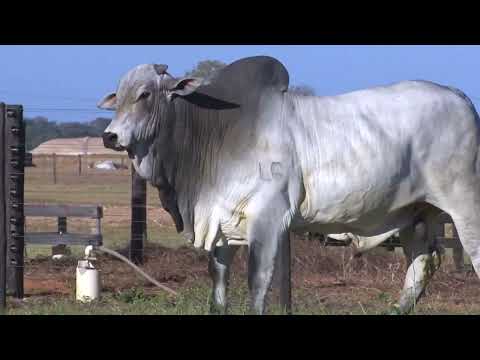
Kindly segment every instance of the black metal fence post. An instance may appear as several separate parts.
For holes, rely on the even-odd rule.
[[[5,121],[5,104],[0,102],[0,187],[1,185],[0,192],[0,312],[4,313],[6,309],[6,274],[7,268],[6,264],[7,260],[6,254],[7,244],[7,237],[6,214],[7,203],[5,198],[6,192],[6,179],[5,172],[6,168],[5,155],[5,146],[6,141],[5,136],[5,130],[6,126]]]
[[[24,294],[24,195],[24,171],[25,149],[25,128],[23,118],[23,111],[22,106],[16,105],[8,105],[6,108],[6,129],[5,136],[8,140],[5,155],[7,191],[5,195],[7,204],[6,211],[8,233],[7,240],[7,291],[17,298],[23,298]]]

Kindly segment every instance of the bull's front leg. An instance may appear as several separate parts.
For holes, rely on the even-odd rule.
[[[290,269],[290,250],[288,246],[290,226],[294,212],[292,208],[292,199],[300,193],[299,182],[292,181],[289,185],[286,175],[287,171],[282,175],[283,168],[279,165],[272,172],[273,176],[272,181],[265,182],[265,186],[262,190],[257,192],[256,196],[250,200],[247,227],[247,237],[249,246],[248,261],[248,283],[251,301],[250,310],[257,314],[264,314],[266,307],[266,297],[271,285],[274,271],[276,267],[281,279],[281,301],[286,303],[289,296],[285,290],[289,284],[285,280]],[[281,259],[278,258],[281,253]]]
[[[288,232],[284,232],[270,237],[254,238],[249,247],[248,272],[248,284],[250,293],[251,301],[250,307],[252,312],[259,315],[264,314],[266,307],[266,297],[271,284],[277,255],[279,252],[279,247],[282,246],[282,242],[288,241]]]
[[[210,305],[210,313],[215,314],[225,314],[227,311],[227,294],[230,272],[230,267],[238,247],[239,246],[231,246],[226,245],[217,247],[210,253],[209,268],[209,272],[213,283],[212,298]]]

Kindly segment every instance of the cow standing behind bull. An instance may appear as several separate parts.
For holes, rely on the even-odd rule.
[[[279,251],[288,240],[288,232],[351,233],[368,238],[399,231],[402,244],[410,261],[399,305],[400,311],[408,313],[438,266],[433,221],[440,211],[446,211],[453,219],[463,245],[478,275],[480,268],[480,162],[480,121],[471,101],[459,90],[424,81],[410,81],[333,96],[300,96],[287,92],[289,76],[283,65],[273,58],[261,56],[239,60],[220,70],[210,79],[185,78],[177,79],[169,75],[165,65],[140,65],[131,70],[121,79],[117,92],[106,96],[98,107],[116,111],[114,119],[105,131],[104,142],[107,147],[128,153],[137,172],[159,190],[162,205],[171,215],[177,227],[195,246],[211,252],[210,271],[214,282],[213,299],[218,307],[225,308],[230,263],[239,244],[249,245],[248,282],[253,310],[261,315],[265,310],[265,300]]]

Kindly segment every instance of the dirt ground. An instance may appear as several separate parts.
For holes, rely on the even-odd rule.
[[[405,263],[402,255],[381,249],[360,258],[351,258],[351,248],[324,248],[316,241],[296,239],[293,245],[293,253],[292,257],[293,271],[292,275],[294,306],[304,308],[321,306],[333,313],[343,313],[347,310],[367,313],[378,312],[378,309],[386,309],[395,301],[402,286],[405,273]],[[451,260],[447,259],[435,276],[418,306],[418,313],[450,313],[463,314],[480,313],[480,281],[473,272],[456,272]],[[184,247],[173,249],[156,245],[149,245],[145,250],[145,263],[142,268],[159,281],[179,292],[200,284],[211,285],[207,270],[208,258],[206,253],[192,248]],[[25,271],[25,289],[26,297],[72,298],[75,293],[75,269],[77,260],[73,258],[54,262],[50,257],[38,257],[27,261]],[[155,294],[158,290],[134,272],[129,266],[118,260],[106,255],[100,255],[96,266],[100,269],[103,293],[116,293],[130,289],[140,287],[147,293]],[[246,249],[241,249],[234,263],[231,286],[246,286]],[[275,291],[271,301],[277,300]]]

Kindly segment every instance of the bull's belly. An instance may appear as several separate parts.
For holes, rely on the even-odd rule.
[[[419,204],[415,204],[398,210],[389,212],[382,211],[378,211],[365,214],[357,220],[353,220],[349,222],[331,222],[327,223],[322,221],[315,221],[305,222],[303,219],[292,224],[292,230],[296,232],[309,232],[327,234],[331,234],[352,233],[359,236],[370,237],[381,235],[393,231],[398,231],[411,223],[414,218],[414,215],[418,213]]]
[[[423,189],[412,186],[412,182],[407,179],[394,187],[390,186],[371,186],[367,185],[350,191],[346,188],[342,190],[332,186],[330,192],[313,191],[307,192],[304,200],[300,207],[299,215],[293,223],[292,227],[308,231],[324,233],[322,234],[351,232],[363,236],[375,236],[389,231],[393,229],[403,227],[420,208],[425,197]]]

